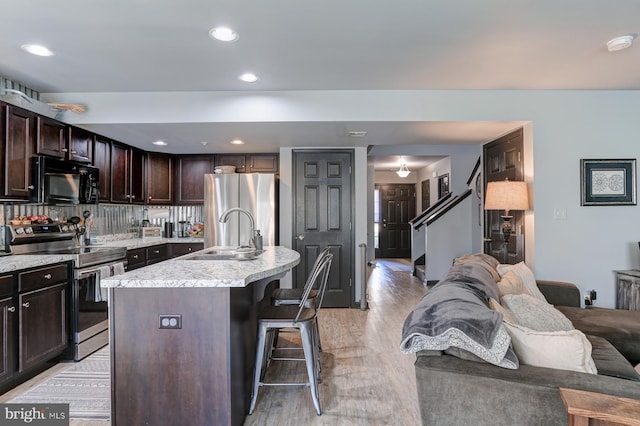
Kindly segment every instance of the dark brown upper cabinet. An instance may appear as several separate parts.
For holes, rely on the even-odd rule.
[[[147,204],[158,205],[174,204],[174,179],[173,172],[174,160],[172,155],[153,152],[148,152],[147,157],[147,175],[146,179],[147,185]]]
[[[278,173],[278,164],[279,158],[278,154],[251,154],[243,155],[221,154],[215,156],[215,166],[231,165],[236,167],[236,173]]]
[[[34,187],[31,182],[31,158],[35,149],[35,130],[36,114],[8,104],[0,103],[1,116],[0,123],[0,147],[2,147],[2,164],[4,168],[2,175],[1,197],[10,199],[29,200]]]
[[[176,204],[183,205],[202,205],[204,202],[204,174],[213,173],[214,165],[214,155],[181,155],[177,157],[176,178]]]
[[[123,203],[144,204],[144,151],[127,146],[126,145],[114,142],[111,145],[111,201],[115,203]]]
[[[92,153],[93,143],[95,135],[91,132],[83,129],[72,126],[68,126],[68,152],[67,158],[70,160],[85,163],[92,163]]]
[[[83,129],[68,125],[48,117],[38,116],[37,121],[36,150],[38,154],[46,155],[83,163],[92,163],[92,158],[93,142],[95,135],[91,132]]]

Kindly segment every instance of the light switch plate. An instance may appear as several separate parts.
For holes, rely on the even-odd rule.
[[[554,220],[567,220],[567,212],[566,208],[554,208],[553,213],[554,214],[553,216]]]

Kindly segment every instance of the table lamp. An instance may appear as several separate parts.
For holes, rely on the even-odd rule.
[[[486,192],[484,210],[504,210],[505,214],[500,217],[503,221],[501,227],[503,238],[504,263],[508,263],[508,244],[512,230],[512,225],[511,221],[513,217],[508,214],[512,210],[527,210],[529,207],[527,185],[525,181],[510,181],[506,179],[503,181],[498,181],[488,182]]]

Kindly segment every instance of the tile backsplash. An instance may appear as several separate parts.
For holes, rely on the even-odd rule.
[[[47,206],[38,204],[1,204],[2,212],[0,216],[4,215],[4,220],[7,221],[16,216],[46,215],[54,220],[63,221],[73,216],[82,217],[83,212],[87,210],[91,212],[94,223],[92,230],[92,235],[100,235],[123,234],[133,232],[137,232],[143,220],[147,219],[150,226],[164,226],[165,222],[191,221],[193,223],[203,221],[203,206],[156,206],[124,205],[116,204]]]

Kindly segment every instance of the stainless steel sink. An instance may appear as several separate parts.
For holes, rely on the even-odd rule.
[[[249,256],[240,254],[236,252],[236,249],[228,249],[224,250],[216,249],[210,249],[212,250],[207,250],[202,253],[198,253],[184,257],[183,260],[249,260],[257,258],[264,250],[255,251],[253,256]]]

